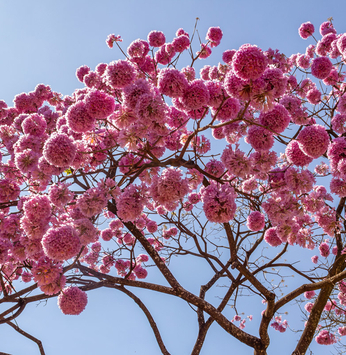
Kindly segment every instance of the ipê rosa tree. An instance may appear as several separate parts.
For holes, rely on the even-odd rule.
[[[314,44],[309,44],[305,53],[286,56],[277,50],[263,50],[254,45],[244,44],[237,50],[226,50],[217,66],[204,66],[197,76],[193,66],[197,60],[209,57],[222,38],[221,28],[211,27],[197,54],[192,49],[195,32],[190,35],[180,28],[170,44],[162,31],[151,31],[146,40],[137,39],[123,52],[124,57],[108,64],[101,63],[93,70],[86,66],[79,67],[75,75],[86,86],[65,97],[43,84],[38,85],[33,92],[16,95],[13,108],[0,101],[1,174],[0,189],[0,268],[1,304],[9,307],[0,314],[0,323],[9,325],[38,344],[40,352],[44,354],[42,343],[13,322],[30,303],[56,297],[62,313],[77,316],[87,307],[87,291],[99,288],[113,288],[134,299],[146,316],[163,354],[170,354],[150,311],[134,293],[138,287],[182,299],[194,308],[199,329],[191,355],[199,354],[210,326],[215,322],[232,337],[250,347],[256,355],[270,354],[270,329],[285,332],[290,322],[279,315],[287,304],[303,304],[301,331],[287,353],[304,355],[314,339],[318,344],[338,346],[346,332],[346,250],[344,209],[346,198],[346,87],[343,70],[346,58],[346,34],[338,34],[329,19],[320,26],[320,40],[314,37],[314,25],[303,23],[298,32],[303,39],[315,38]],[[183,287],[169,265],[173,256],[203,261],[213,274],[196,294]],[[241,316],[241,294],[251,295],[263,303],[263,314]],[[297,276],[300,284],[286,291],[282,286],[286,282],[285,269]],[[149,265],[154,266],[166,281],[161,284],[151,278]],[[219,284],[223,285],[218,297],[208,302],[205,297]],[[121,36],[110,35],[106,42],[111,49],[115,43],[120,48]],[[191,65],[178,69],[180,55],[191,56]],[[246,320],[258,323],[257,334],[246,332]],[[298,247],[300,255],[307,255],[304,265],[296,264]],[[269,271],[279,280],[274,284],[265,277]]]

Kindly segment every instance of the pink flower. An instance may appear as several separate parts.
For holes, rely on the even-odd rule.
[[[74,195],[68,188],[70,184],[62,183],[56,183],[58,184],[51,185],[51,186],[48,191],[49,201],[50,199],[51,203],[58,207],[62,207],[64,206],[73,199]]]
[[[264,240],[271,246],[276,247],[282,244],[282,243],[281,239],[277,236],[276,229],[276,227],[272,227],[272,228],[267,229],[264,235]]]
[[[320,34],[323,36],[327,35],[329,33],[336,33],[336,30],[335,30],[333,25],[331,21],[324,21],[320,26]]]
[[[324,243],[321,243],[319,247],[320,255],[323,257],[328,257],[330,253],[330,249],[328,244],[326,242],[322,242]]]
[[[311,291],[307,291],[304,293],[304,297],[308,299],[312,299],[315,295],[315,291],[313,290]]]
[[[331,71],[333,67],[333,65],[329,59],[330,58],[324,57],[318,57],[314,59],[313,60],[311,67],[311,72],[315,77],[319,79],[323,79],[327,78]]]
[[[147,39],[150,46],[155,47],[161,47],[164,43],[165,45],[166,39],[164,33],[160,31],[151,31],[148,35]]]
[[[285,150],[285,154],[289,163],[302,167],[309,165],[313,160],[314,159],[308,156],[301,150],[297,141],[292,140],[287,146]]]
[[[236,52],[236,50],[225,50],[227,51],[223,52],[222,56],[222,60],[227,64],[231,64],[232,60],[233,57]]]
[[[195,54],[197,55],[199,59],[204,59],[208,58],[211,54],[211,52],[212,52],[210,47],[206,44],[201,44],[201,50]]]
[[[15,156],[15,163],[17,167],[22,173],[26,173],[31,172],[37,168],[39,158],[39,154],[30,149],[25,149],[24,151],[16,153]]]
[[[223,163],[219,161],[212,159],[214,160],[210,160],[206,165],[204,170],[211,175],[218,177],[219,177],[224,173],[225,169],[225,167]]]
[[[29,134],[37,136],[41,136],[45,131],[47,127],[47,123],[43,115],[37,114],[31,114],[24,119],[22,123],[22,126],[24,134]]]
[[[182,171],[179,169],[175,169],[171,167],[163,170],[161,176],[154,176],[152,182],[150,189],[150,193],[155,202],[159,204],[164,206],[167,210],[174,210],[176,202],[182,199],[189,191],[188,180],[182,178]]]
[[[212,222],[219,223],[226,223],[230,221],[234,216],[236,211],[236,207],[235,199],[236,195],[232,187],[226,184],[221,185],[213,182],[205,188],[201,188],[201,194],[203,205],[203,209],[208,220]]]
[[[78,219],[73,222],[73,226],[75,229],[82,245],[85,246],[89,244],[89,243],[93,243],[97,241],[97,230],[92,223],[88,218],[82,218]]]
[[[175,46],[172,44],[164,44],[164,45],[159,48],[159,49],[155,54],[155,58],[156,62],[162,64],[162,65],[166,65],[170,63],[173,58],[175,54]]]
[[[234,55],[232,59],[232,64],[234,72],[239,78],[247,80],[248,79],[256,79],[260,77],[263,73],[266,67],[267,63],[266,58],[261,50],[257,47],[249,44],[245,44],[239,48],[239,49]]]
[[[158,87],[161,93],[170,97],[181,97],[188,86],[188,82],[184,74],[178,70],[169,68],[165,68],[160,71],[158,77]]]
[[[254,211],[250,213],[250,214],[247,218],[247,227],[252,231],[259,231],[263,229],[265,225],[265,217],[261,212],[257,211]]]
[[[206,40],[211,42],[211,46],[214,47],[220,44],[223,34],[221,29],[218,27],[210,27],[208,30],[206,37]]]
[[[49,258],[59,261],[64,261],[76,256],[80,249],[81,245],[80,240],[77,234],[75,229],[70,225],[66,225],[61,227],[56,228],[52,227],[47,231],[42,240],[42,246],[45,253]]]
[[[209,98],[209,92],[207,88],[202,80],[196,79],[190,83],[186,89],[182,98],[182,101],[188,110],[195,110],[207,105]]]
[[[109,115],[113,113],[115,109],[115,98],[101,91],[97,90],[91,90],[86,96],[84,100],[87,111],[89,115],[95,119],[106,119]]]
[[[69,107],[66,116],[69,127],[75,132],[83,133],[91,130],[95,127],[95,123],[96,119],[90,115],[84,101],[78,101],[77,103]]]
[[[150,48],[148,42],[145,41],[140,39],[137,39],[131,43],[127,49],[127,52],[130,57],[135,58],[140,58],[145,57],[148,53]]]
[[[309,303],[306,303],[304,307],[307,312],[310,313],[314,305],[315,304],[311,302],[307,302]]]
[[[309,23],[311,22],[306,22],[301,25],[298,31],[301,38],[306,39],[311,36],[314,32],[315,30],[313,24]]]
[[[130,185],[118,196],[116,200],[117,200],[118,215],[124,222],[133,221],[140,217],[146,202],[146,197],[141,188],[135,185]]]
[[[317,88],[313,88],[307,92],[306,97],[309,103],[316,105],[317,104],[321,101],[321,93]]]
[[[299,134],[297,138],[299,145],[300,149],[307,155],[315,159],[319,157],[326,152],[330,142],[328,133],[324,127],[317,124],[305,127]]]
[[[342,327],[340,327],[338,328],[338,332],[340,336],[345,336],[346,334],[346,326]]]
[[[107,45],[109,48],[113,48],[113,43],[116,42],[122,42],[121,36],[120,35],[116,36],[113,34],[109,34],[106,40]]]
[[[189,37],[185,35],[181,35],[181,36],[174,38],[173,42],[172,40],[172,44],[173,46],[175,51],[180,53],[189,48],[190,46],[190,41]]]
[[[340,197],[346,197],[346,183],[344,180],[336,178],[333,178],[330,183],[330,191]]]
[[[120,60],[112,62],[108,65],[105,74],[106,80],[108,84],[114,88],[118,89],[119,88],[123,88],[133,82],[135,78],[135,69],[132,64],[125,60]]]
[[[250,159],[246,156],[244,152],[239,149],[233,150],[231,145],[228,145],[224,150],[221,157],[222,162],[228,171],[230,173],[240,177],[245,178],[252,170],[252,163]]]
[[[142,267],[141,265],[137,265],[134,269],[135,270],[133,270],[135,274],[138,279],[144,279],[146,278],[148,274],[147,270]]]
[[[216,118],[222,122],[227,122],[225,121],[231,120],[237,117],[238,111],[239,113],[240,107],[239,100],[234,98],[227,98],[223,103],[221,107],[214,108],[212,111],[212,114],[217,117]]]
[[[315,255],[311,257],[312,262],[315,264],[317,264],[318,260],[318,256],[316,255]]]
[[[148,221],[146,225],[147,230],[149,233],[153,233],[157,231],[158,227],[156,222],[152,220],[150,221]]]
[[[335,343],[336,341],[335,335],[331,333],[327,330],[321,330],[319,334],[315,337],[316,342],[321,345],[330,345]]]
[[[75,157],[76,153],[76,147],[74,141],[70,137],[65,134],[59,133],[53,133],[47,140],[44,145],[43,150],[43,155],[48,162],[54,166],[59,167],[69,167],[72,163]]]
[[[84,194],[80,195],[77,200],[76,205],[80,210],[84,216],[89,217],[89,218],[101,213],[103,209],[107,203],[107,196],[105,195],[105,191],[98,187],[93,187],[84,192]]]
[[[88,66],[85,65],[80,67],[76,70],[76,76],[80,82],[83,82],[84,78],[88,73],[89,75],[90,69]]]
[[[248,130],[247,137],[246,135],[245,141],[251,145],[255,150],[259,151],[263,151],[270,150],[272,147],[274,143],[274,139],[272,133],[266,129],[262,127],[253,125]]]
[[[280,104],[275,103],[273,108],[269,111],[265,112],[262,111],[259,116],[259,123],[266,127],[267,128],[277,133],[282,133],[288,126],[290,122],[290,117],[288,112],[284,106]]]
[[[58,297],[58,305],[62,312],[66,315],[79,315],[85,308],[87,304],[87,296],[86,292],[82,291],[77,287],[70,286],[63,289]]]

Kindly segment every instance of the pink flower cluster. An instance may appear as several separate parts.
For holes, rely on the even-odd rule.
[[[201,196],[203,204],[203,209],[208,220],[212,222],[219,223],[225,223],[230,221],[234,217],[236,210],[236,206],[235,199],[236,195],[233,188],[226,184],[220,185],[215,183],[211,183],[207,188],[201,187]]]
[[[79,315],[85,308],[87,304],[87,294],[83,291],[77,287],[71,286],[63,289],[58,297],[58,305],[64,315]]]

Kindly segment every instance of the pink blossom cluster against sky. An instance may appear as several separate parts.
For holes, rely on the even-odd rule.
[[[340,0],[327,4],[321,0],[312,0],[283,2],[275,0],[249,0],[245,2],[236,0],[195,0],[170,2],[157,0],[129,0],[125,2],[102,0],[98,2],[72,1],[17,0],[0,2],[0,44],[1,48],[0,65],[0,100],[5,100],[10,107],[14,96],[22,92],[32,91],[40,82],[65,95],[70,94],[81,85],[75,75],[76,69],[84,64],[92,68],[101,63],[106,63],[125,58],[116,47],[109,49],[105,42],[110,32],[121,36],[123,42],[119,42],[125,50],[134,39],[145,38],[153,30],[163,31],[167,40],[171,40],[179,27],[191,33],[197,16],[199,20],[198,28],[202,41],[210,27],[219,26],[223,32],[223,40],[208,59],[197,63],[196,72],[206,64],[217,65],[226,49],[237,49],[246,42],[266,50],[271,47],[289,55],[305,51],[307,44],[298,34],[298,28],[304,22],[310,21],[316,28],[330,16],[334,16],[334,25],[340,33],[346,31],[343,15],[346,9],[346,1]],[[23,315],[20,320],[22,328],[42,336],[41,340],[47,343],[46,349],[47,355],[68,354],[95,354],[105,352],[124,354],[156,355],[160,353],[152,333],[142,313],[131,300],[113,290],[88,292],[89,306],[79,317],[64,316],[56,306],[56,300],[44,304],[28,306],[27,316]],[[168,303],[158,295],[140,290],[136,293],[144,300],[162,330],[162,335],[173,354],[187,354],[194,341],[196,331],[193,314],[188,318],[189,307],[175,299]],[[37,355],[36,345],[16,334],[13,329],[2,325],[0,336],[1,351],[16,354]],[[186,288],[193,289],[198,285],[193,279],[208,280],[208,274],[204,279],[202,267],[196,264],[175,265],[173,259],[172,267],[176,269],[178,278]],[[219,343],[206,342],[201,354],[227,354],[230,348],[237,354],[237,341],[220,331]],[[272,341],[279,351],[283,341],[290,342],[290,334],[286,331],[284,341],[279,334],[274,336]],[[251,305],[251,299],[244,299],[248,302],[249,314],[259,314],[264,305]],[[254,216],[249,223],[255,231],[261,223],[261,216]],[[325,350],[313,343],[311,349],[315,355],[319,355]],[[283,130],[286,124],[284,114],[281,120],[275,130]],[[73,312],[67,301],[61,300],[61,307]],[[226,116],[232,115],[232,102],[228,102]],[[274,244],[277,237],[269,232],[267,238]],[[215,324],[211,330],[210,338],[219,331]],[[162,39],[152,34],[151,41],[159,43]],[[152,191],[169,204],[168,196],[160,196],[158,191]],[[76,112],[70,112],[68,116],[71,121],[75,120]],[[277,327],[285,327],[285,323],[277,319]],[[233,213],[234,206],[230,202],[229,213]],[[209,34],[213,38],[217,44],[217,34]],[[247,315],[242,315],[236,322],[246,319]],[[52,159],[60,159],[55,151]],[[47,237],[46,248],[51,248]],[[95,121],[90,116],[90,126]],[[261,117],[264,123],[269,117]],[[183,180],[179,189],[184,189]],[[81,298],[81,308],[85,301]],[[78,127],[78,120],[73,123]],[[179,194],[178,188],[173,192]],[[184,46],[184,42],[176,45]],[[62,235],[68,231],[60,231]]]

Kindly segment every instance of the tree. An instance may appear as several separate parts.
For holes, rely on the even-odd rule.
[[[289,303],[303,304],[302,316],[307,323],[289,352],[296,355],[306,353],[312,341],[325,345],[341,345],[341,336],[346,335],[345,226],[343,214],[346,195],[346,100],[343,67],[346,54],[346,34],[337,35],[330,19],[320,26],[321,39],[308,46],[305,54],[296,54],[288,57],[276,50],[263,50],[247,43],[236,50],[226,50],[218,66],[205,66],[197,79],[193,66],[197,60],[209,57],[222,38],[222,31],[217,27],[210,28],[198,52],[194,53],[192,46],[196,31],[191,36],[180,28],[171,44],[167,43],[164,33],[157,31],[150,32],[147,40],[134,40],[124,53],[120,47],[121,36],[110,35],[106,42],[111,49],[115,43],[125,57],[108,64],[99,64],[93,72],[86,65],[78,68],[76,74],[85,87],[64,98],[42,83],[32,92],[16,95],[13,108],[0,101],[0,133],[2,154],[0,192],[0,265],[1,305],[8,307],[0,315],[0,323],[8,325],[38,344],[41,355],[44,351],[41,341],[21,328],[14,322],[30,303],[55,297],[62,312],[67,315],[79,315],[87,305],[87,291],[100,288],[111,288],[124,293],[135,301],[146,316],[163,354],[169,354],[150,311],[136,294],[136,287],[183,299],[195,310],[199,329],[191,354],[199,355],[211,324],[215,323],[237,340],[252,348],[255,355],[265,355],[270,347],[269,328],[285,333],[289,322],[281,318],[280,311]],[[207,282],[201,285],[199,293],[193,293],[182,286],[170,267],[173,257],[203,261],[213,274]],[[258,321],[258,334],[251,334],[245,330],[246,322],[252,320],[252,315],[241,316],[238,312],[246,295],[261,300],[266,305],[262,315],[255,315]],[[314,25],[304,22],[298,32],[304,40],[314,35]],[[299,283],[285,292],[283,284],[289,283],[287,270],[299,277]],[[183,54],[191,56],[191,64],[179,70],[178,62]],[[165,279],[162,283],[149,278],[153,266]],[[217,291],[219,298],[207,298],[220,283],[225,287]],[[297,264],[297,249],[307,262]],[[226,306],[233,304],[233,318],[227,315]],[[267,278],[271,273],[275,284]]]

